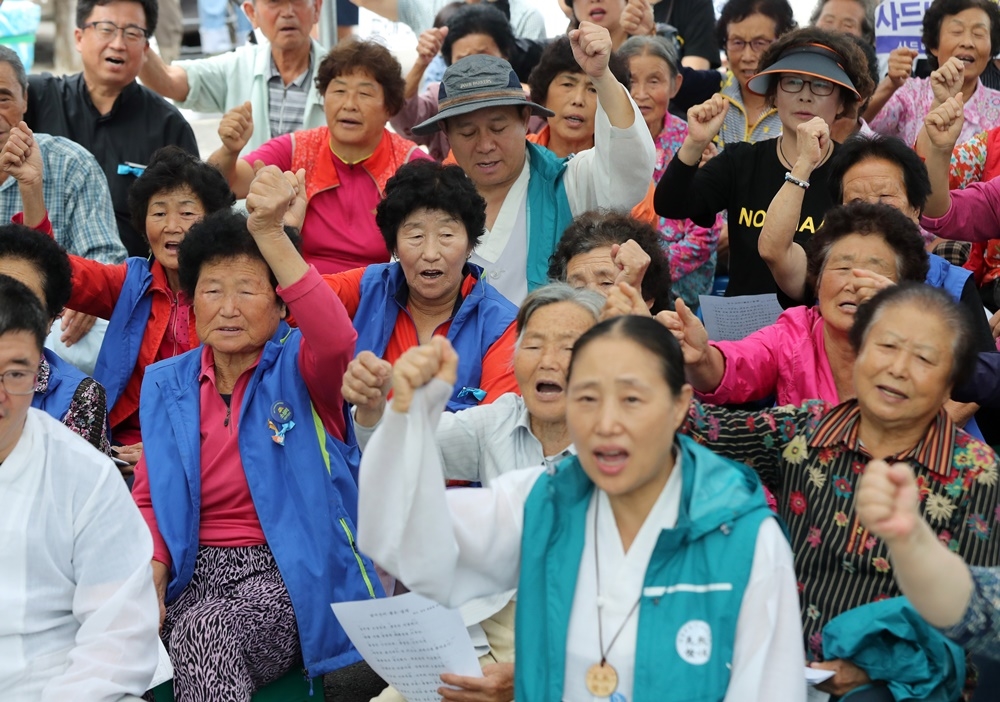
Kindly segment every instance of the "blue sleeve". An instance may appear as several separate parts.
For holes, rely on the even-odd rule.
[[[953,389],[952,398],[960,402],[974,402],[985,407],[1000,407],[1000,353],[993,352],[979,353],[972,373],[968,380]]]

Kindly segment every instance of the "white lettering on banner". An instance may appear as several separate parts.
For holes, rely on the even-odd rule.
[[[876,49],[881,65],[886,63],[891,51],[902,46],[917,50],[920,54],[918,58],[923,58],[927,55],[921,39],[922,33],[922,19],[932,0],[884,0],[876,9],[875,21]]]

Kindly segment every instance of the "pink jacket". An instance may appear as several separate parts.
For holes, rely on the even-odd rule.
[[[734,342],[711,342],[726,358],[725,371],[719,386],[713,393],[699,394],[700,399],[713,404],[736,404],[759,400],[775,394],[775,404],[781,406],[790,404],[798,406],[808,400],[819,399],[836,405],[840,402],[825,347],[823,332],[824,322],[817,307],[795,307],[784,311],[773,325],[761,329],[742,340]]]

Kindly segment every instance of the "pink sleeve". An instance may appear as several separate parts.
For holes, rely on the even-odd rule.
[[[394,130],[403,137],[416,143],[428,145],[437,132],[425,135],[414,135],[411,130],[413,126],[421,123],[437,114],[439,109],[438,100],[438,91],[440,83],[430,83],[425,91],[404,102],[402,109],[389,120]]]
[[[913,117],[909,113],[909,99],[914,88],[921,83],[916,79],[911,78],[897,90],[878,113],[869,123],[869,127],[874,131],[885,136],[893,136],[903,138],[905,133],[905,121]],[[907,145],[912,145],[913,141],[908,141]]]
[[[1000,179],[994,179],[989,181],[970,184],[965,190],[951,190],[951,206],[945,214],[937,218],[921,216],[921,225],[927,230],[944,238],[972,242],[985,241],[997,237],[997,233],[1000,229]]]
[[[285,171],[291,170],[292,162],[292,134],[285,134],[272,139],[263,144],[257,149],[242,158],[252,165],[258,160],[262,161],[265,165],[274,165]]]
[[[699,399],[712,404],[737,404],[763,399],[773,394],[777,388],[779,368],[778,352],[782,344],[791,342],[780,319],[775,324],[763,328],[739,341],[727,341],[711,342],[725,357],[725,368],[723,376],[714,393],[698,393]]]
[[[346,431],[341,384],[347,366],[353,357],[357,334],[342,303],[313,265],[299,281],[285,288],[278,287],[278,293],[288,306],[303,335],[299,358],[299,367],[316,409],[327,430],[337,438],[343,438]]]
[[[171,567],[171,558],[167,546],[158,529],[155,513],[152,504],[145,456],[143,455],[140,459],[134,471],[135,479],[132,491],[132,496],[138,508],[150,531],[153,542],[153,560],[160,562]]]

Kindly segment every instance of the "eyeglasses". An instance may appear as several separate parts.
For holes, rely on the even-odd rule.
[[[24,370],[11,370],[0,374],[0,385],[7,394],[12,395],[29,395],[34,393],[37,376],[37,373]]]
[[[109,42],[113,40],[120,31],[126,43],[136,45],[145,42],[149,36],[148,30],[134,25],[128,25],[124,27],[120,27],[112,22],[108,21],[96,21],[82,25],[81,29],[85,30],[92,27],[99,40]]]
[[[741,39],[735,39],[731,38],[726,41],[726,50],[734,54],[743,52],[748,46],[752,49],[754,53],[761,54],[776,40],[758,38],[748,42]]]
[[[831,95],[836,87],[834,83],[828,80],[814,79],[805,79],[795,75],[783,75],[779,81],[779,86],[784,92],[793,94],[801,92],[805,84],[809,84],[811,93],[818,97],[822,97]]]

